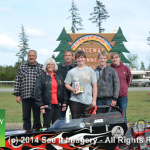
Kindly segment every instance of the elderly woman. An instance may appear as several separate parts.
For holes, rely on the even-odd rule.
[[[120,56],[117,52],[113,52],[111,55],[111,59],[112,63],[110,66],[115,69],[118,75],[120,82],[120,89],[119,96],[117,100],[117,107],[118,105],[121,110],[122,110],[124,119],[127,124],[126,114],[126,111],[128,99],[128,89],[132,82],[132,77],[130,69],[125,65],[121,62],[120,61]]]
[[[41,74],[38,78],[36,82],[35,89],[35,102],[40,108],[40,110],[43,115],[43,119],[44,119],[43,123],[43,127],[49,127],[52,120],[52,125],[60,116],[60,107],[62,104],[62,110],[63,112],[66,108],[67,100],[68,99],[67,96],[66,91],[64,87],[63,77],[60,75],[62,74],[56,73],[58,67],[54,59],[53,58],[49,58],[45,63],[43,67],[43,69],[45,72]]]

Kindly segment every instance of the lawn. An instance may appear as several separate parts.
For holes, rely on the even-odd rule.
[[[128,122],[134,122],[139,120],[140,119],[144,119],[144,120],[148,119],[150,122],[150,95],[147,95],[148,91],[129,91],[128,98],[129,96],[127,111],[127,118]],[[6,123],[22,123],[22,105],[17,103],[14,95],[12,95],[12,92],[0,92],[0,109],[5,109]]]
[[[6,121],[4,122],[9,123],[19,123],[17,122],[21,123],[22,121],[22,105],[17,103],[16,100],[15,96],[11,94],[13,93],[11,92],[0,92],[0,107],[1,109],[5,109],[5,117]]]
[[[0,92],[0,109],[5,109],[5,123],[22,123],[22,104],[17,103],[16,100],[16,98],[13,94],[12,96],[12,92]],[[30,119],[33,120],[33,118]]]
[[[128,95],[128,99],[127,114],[127,118],[128,122],[134,122],[139,120],[140,119],[147,120],[147,118],[150,122],[150,95],[148,95],[146,94],[150,91],[129,91]]]

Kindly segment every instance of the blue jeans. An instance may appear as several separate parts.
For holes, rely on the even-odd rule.
[[[117,107],[118,105],[121,110],[122,110],[123,114],[124,121],[127,123],[126,115],[126,111],[128,99],[128,96],[124,97],[119,97],[117,100]]]
[[[61,120],[65,120],[66,113],[68,106],[67,104],[66,109],[65,111],[62,111],[62,106],[60,106],[60,118]]]
[[[68,108],[68,105],[70,105],[70,100],[69,100],[67,105],[66,106],[66,110],[64,111],[62,111],[62,104],[60,107],[60,118],[61,120],[65,120],[67,108]]]
[[[97,105],[110,105],[112,101],[111,99],[109,100],[101,99],[97,99],[97,103],[96,101]],[[105,109],[101,109],[100,112],[103,113],[105,112]]]

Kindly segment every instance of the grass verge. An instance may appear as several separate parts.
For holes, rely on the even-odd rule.
[[[148,95],[146,94],[150,91],[129,91],[128,96],[127,116],[128,123],[135,122],[139,120],[140,119],[146,120],[147,118],[150,122],[150,95]],[[22,105],[17,103],[14,95],[12,95],[12,92],[0,92],[0,109],[5,109],[5,113],[6,123],[22,123]],[[33,120],[32,117],[31,120]],[[41,117],[42,119],[42,114]]]

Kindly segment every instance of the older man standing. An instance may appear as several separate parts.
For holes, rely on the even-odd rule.
[[[71,51],[70,50],[66,50],[63,55],[64,61],[64,63],[60,64],[58,67],[58,71],[56,71],[62,75],[64,80],[65,80],[66,76],[68,72],[68,71],[77,66],[72,60],[73,60],[73,55]],[[64,111],[63,112],[61,108],[60,117],[64,119],[66,114],[66,111],[67,109]],[[69,99],[68,102],[70,99],[71,93],[68,89],[67,92],[67,94]],[[64,106],[66,105],[62,106],[62,108],[67,106]]]
[[[37,78],[43,71],[42,69],[43,65],[38,63],[36,60],[37,58],[37,52],[34,50],[30,50],[28,53],[28,62],[25,63],[21,65],[18,69],[16,78],[15,82],[14,95],[16,96],[16,100],[19,105],[22,100],[23,119],[23,129],[27,130],[31,129],[31,108],[33,111],[33,117],[34,121],[33,124],[33,128],[39,128],[41,127],[40,116],[40,110],[35,103],[34,94],[35,83]]]

